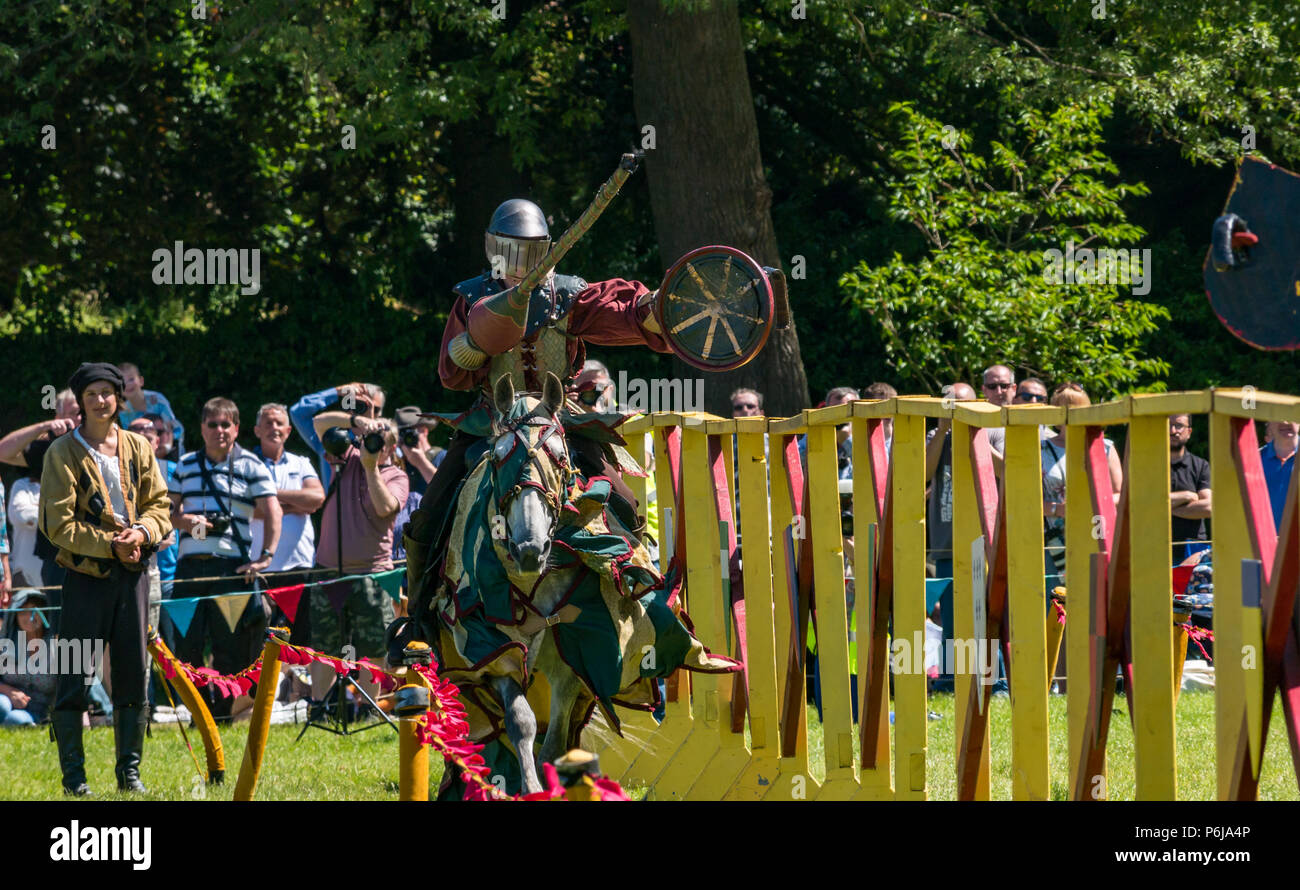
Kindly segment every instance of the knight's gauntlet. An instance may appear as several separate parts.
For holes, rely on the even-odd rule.
[[[637,302],[637,307],[650,306],[650,311],[641,322],[642,327],[647,331],[653,334],[661,334],[662,330],[656,314],[656,302],[658,295],[658,291],[648,291],[639,298]]]

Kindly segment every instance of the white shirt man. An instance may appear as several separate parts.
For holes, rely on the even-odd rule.
[[[284,445],[292,430],[287,408],[278,404],[266,404],[259,410],[254,431],[261,445],[255,450],[273,479],[282,511],[280,540],[267,571],[273,572],[312,568],[315,563],[315,533],[309,516],[323,504],[325,493],[312,460],[285,450]],[[264,521],[255,517],[251,524],[252,552],[260,552],[263,546]]]

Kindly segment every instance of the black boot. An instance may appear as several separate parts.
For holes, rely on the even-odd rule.
[[[140,781],[139,770],[147,722],[147,710],[139,706],[119,706],[114,709],[114,729],[117,758],[115,771],[119,790],[124,792],[147,793],[147,789]]]
[[[411,535],[411,524],[408,522],[403,538],[403,545],[406,550],[406,573],[408,602],[413,610],[407,613],[418,617],[418,610],[424,603],[428,559],[430,544]]]
[[[92,794],[86,781],[84,751],[82,741],[82,712],[54,711],[51,716],[62,774],[62,783],[65,795],[88,796]]]

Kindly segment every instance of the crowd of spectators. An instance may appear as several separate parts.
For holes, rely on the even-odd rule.
[[[399,408],[394,418],[384,418],[385,392],[375,384],[349,383],[300,397],[291,405],[270,401],[256,410],[252,447],[241,446],[241,412],[233,401],[218,396],[197,407],[201,440],[195,450],[185,451],[185,430],[166,395],[146,388],[139,367],[126,361],[117,366],[123,382],[119,426],[144,438],[154,453],[170,494],[172,531],[148,560],[150,621],[178,658],[225,673],[237,673],[256,659],[269,623],[291,626],[291,641],[337,655],[382,657],[384,629],[403,604],[395,602],[370,576],[393,569],[402,558],[400,529],[436,470],[442,453],[428,442],[437,421],[413,405]],[[0,461],[23,468],[7,499],[0,484],[0,557],[0,629],[11,636],[23,629],[28,641],[59,633],[61,587],[67,571],[40,527],[41,473],[51,442],[78,429],[81,419],[77,399],[67,390],[56,394],[54,417],[12,431],[0,439]],[[39,722],[48,715],[52,697],[29,677],[0,676],[0,722],[8,726]],[[364,577],[357,581],[305,588],[292,621],[267,598],[251,595],[232,623],[217,602],[221,594],[323,582],[339,574]],[[229,719],[252,704],[249,695],[232,701],[209,688],[208,703],[216,719]],[[90,690],[91,714],[113,711],[102,682]],[[312,692],[319,700],[333,677],[313,677]],[[383,446],[374,453],[361,444],[368,434],[378,434]],[[311,457],[290,451],[295,430]],[[166,600],[197,600],[174,608],[161,609]]]
[[[292,624],[292,641],[333,653],[375,657],[384,655],[384,630],[400,608],[374,579],[403,558],[401,529],[436,472],[443,452],[428,441],[436,422],[415,406],[403,406],[385,418],[386,392],[375,384],[349,383],[258,407],[252,429],[255,446],[240,445],[240,407],[220,396],[198,406],[201,446],[186,452],[184,427],[164,394],[148,388],[137,364],[118,364],[125,384],[119,423],[148,441],[168,484],[174,530],[150,558],[150,619],[180,658],[231,674],[255,660],[268,622]],[[10,490],[0,492],[0,599],[6,635],[23,629],[28,640],[60,632],[60,588],[66,571],[40,527],[40,476],[50,443],[81,423],[77,399],[68,389],[56,394],[54,415],[0,437],[0,461],[23,468]],[[1170,417],[1171,525],[1175,561],[1207,549],[1213,515],[1208,462],[1190,451],[1192,418]],[[939,578],[951,577],[953,500],[951,421],[942,418],[927,432],[925,458],[929,571]],[[1039,430],[1046,576],[1064,573],[1065,430],[1044,426]],[[1036,376],[1017,381],[1013,367],[995,363],[981,374],[982,399],[995,406],[1047,404],[1074,409],[1091,403],[1082,386],[1066,381],[1052,389]],[[1268,423],[1260,453],[1275,523],[1279,525],[1295,457],[1300,423]],[[262,586],[289,586],[327,579],[340,573],[354,580],[304,590],[293,622],[262,597],[251,596],[232,628],[212,596]],[[27,678],[0,677],[0,720],[7,726],[41,721],[51,697]],[[582,367],[570,394],[589,410],[617,411],[615,387],[606,366],[592,360]],[[823,398],[821,406],[898,396],[894,387],[880,381],[864,387],[835,386]],[[852,425],[845,423],[836,429],[837,474],[847,492],[853,475]],[[762,416],[763,394],[751,388],[739,388],[729,396],[733,417]],[[201,598],[182,632],[159,605],[165,600]],[[1112,495],[1117,501],[1124,480],[1116,443],[1104,439]],[[944,386],[938,395],[958,401],[976,400],[976,389],[962,380]],[[991,428],[987,437],[999,475],[1006,446],[1005,429]],[[312,696],[319,701],[333,677],[328,669],[312,672]],[[213,695],[213,715],[226,718],[242,704]],[[289,450],[295,433],[313,457]],[[360,443],[377,435],[383,446],[374,452]],[[885,421],[885,449],[892,449],[892,421]],[[112,709],[101,689],[90,696]],[[844,552],[854,552],[849,528]]]
[[[1193,433],[1192,418],[1184,414],[1169,417],[1171,558],[1175,562],[1207,562],[1212,519],[1212,496],[1208,461],[1187,449]],[[925,459],[927,551],[927,572],[938,579],[951,579],[953,567],[953,496],[951,419],[939,419],[927,432]],[[1040,464],[1042,490],[1045,584],[1049,588],[1064,581],[1066,492],[1065,427],[1039,426]],[[996,363],[983,371],[980,384],[984,402],[997,406],[1047,404],[1068,409],[1091,405],[1091,398],[1078,382],[1064,381],[1051,390],[1043,380],[1032,375],[1017,381],[1013,367]],[[1264,443],[1260,452],[1275,529],[1280,527],[1300,435],[1300,423],[1269,423],[1263,426]],[[838,476],[841,481],[842,514],[845,518],[846,598],[851,604],[853,539],[851,510],[852,426],[848,423],[837,427]],[[828,391],[818,407],[828,407],[859,399],[891,399],[898,394],[888,383],[874,383],[867,387],[837,386]],[[1111,498],[1117,505],[1125,478],[1119,450],[1110,438],[1103,438]],[[763,395],[746,387],[732,392],[731,405],[734,417],[762,415]],[[1001,477],[1006,447],[1006,428],[988,428],[987,438],[995,471]],[[955,401],[977,401],[976,389],[962,380],[943,385],[938,396]],[[952,604],[950,592],[942,598],[931,618],[943,624],[943,639],[952,638]],[[806,464],[806,442],[801,436],[800,453]],[[886,447],[892,446],[892,429],[886,429]],[[815,674],[814,650],[808,654]]]

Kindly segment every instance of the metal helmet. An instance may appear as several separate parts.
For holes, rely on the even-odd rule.
[[[511,199],[502,203],[493,214],[485,234],[485,252],[495,274],[502,265],[495,257],[501,257],[503,261],[503,274],[508,277],[521,279],[546,256],[551,244],[547,223],[541,208],[526,199]]]

